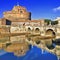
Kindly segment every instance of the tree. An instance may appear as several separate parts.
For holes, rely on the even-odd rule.
[[[48,26],[51,21],[51,25],[55,25],[58,24],[58,21],[53,21],[49,19],[45,19],[45,24],[46,22]]]
[[[46,22],[48,26],[51,21],[51,19],[45,19],[45,24]]]
[[[58,24],[58,21],[51,21],[51,25],[54,25]]]

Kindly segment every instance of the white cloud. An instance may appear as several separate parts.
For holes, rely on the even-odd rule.
[[[60,11],[60,6],[59,6],[55,8],[54,7],[53,11]]]

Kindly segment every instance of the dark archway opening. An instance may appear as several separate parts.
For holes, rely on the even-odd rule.
[[[59,45],[60,47],[60,39],[55,39],[57,40],[52,40],[52,43],[56,44],[54,45]]]
[[[41,43],[40,40],[36,40],[35,42],[37,45]]]
[[[6,19],[6,25],[11,25],[11,21],[10,21]]]
[[[51,29],[49,29],[46,31],[46,35],[50,35],[55,37],[56,36],[55,32]]]
[[[47,48],[51,50],[55,48],[55,45],[53,43],[50,45],[46,44]]]
[[[36,27],[35,32],[39,32],[39,28],[37,28]]]

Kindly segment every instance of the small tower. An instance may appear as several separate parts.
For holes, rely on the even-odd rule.
[[[14,8],[10,11],[4,12],[4,18],[8,19],[9,20],[13,20],[13,21],[17,20],[21,21],[22,19],[24,21],[31,20],[31,13],[27,11],[25,7],[21,6],[19,6],[19,2],[17,2],[17,5],[13,7]]]

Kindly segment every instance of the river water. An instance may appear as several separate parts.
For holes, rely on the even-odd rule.
[[[26,53],[25,55],[21,56],[15,56],[13,52],[9,52],[2,50],[0,50],[0,60],[58,60],[57,56],[44,50],[44,52],[42,49],[35,46],[32,47],[32,45],[29,45],[29,49]],[[13,42],[14,41],[18,40],[17,41],[22,40],[24,40],[23,36],[22,38],[18,36],[16,37],[11,37],[12,40],[13,38]],[[9,37],[8,40],[9,39],[10,39]],[[6,41],[6,38],[5,39]],[[19,38],[20,39],[18,39],[18,38]],[[10,41],[11,40],[9,40],[9,41]]]
[[[13,53],[9,53],[2,50],[0,52],[0,60],[57,60],[57,56],[46,51],[43,52],[43,54],[41,49],[36,47],[37,46],[33,46],[33,48],[32,48],[28,51],[27,52],[24,56],[19,56],[21,57],[14,56],[14,54]]]

